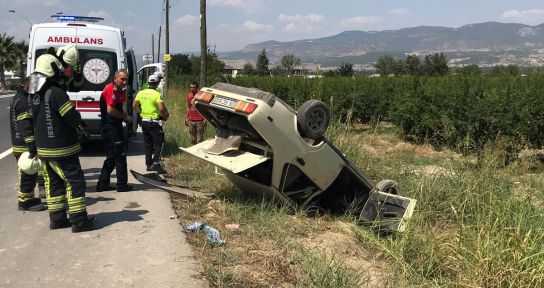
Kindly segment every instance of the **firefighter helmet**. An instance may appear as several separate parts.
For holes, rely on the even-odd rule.
[[[72,66],[76,66],[78,64],[79,60],[79,54],[78,50],[74,45],[70,44],[61,47],[57,49],[56,54],[56,55],[66,63]]]
[[[20,156],[18,162],[18,167],[26,174],[33,175],[37,173],[41,168],[41,160],[36,157],[34,158],[29,158],[29,152],[23,152]]]
[[[35,72],[36,72],[40,73],[48,78],[53,76],[58,75],[59,72],[63,72],[64,68],[61,62],[53,55],[48,54],[44,54],[40,56],[39,56],[36,61],[36,67]]]

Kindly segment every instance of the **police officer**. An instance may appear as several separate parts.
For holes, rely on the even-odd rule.
[[[133,104],[133,109],[139,112],[142,119],[141,125],[144,136],[145,148],[145,160],[147,168],[147,171],[155,171],[162,174],[166,173],[161,164],[161,152],[164,142],[163,121],[167,120],[169,116],[167,109],[161,97],[161,93],[156,90],[160,81],[159,77],[155,73],[148,78],[148,88],[140,91],[137,95]]]
[[[132,117],[125,113],[123,107],[126,100],[126,88],[128,80],[128,70],[121,69],[115,72],[114,81],[108,84],[103,90],[101,96],[100,103],[102,136],[105,142],[106,154],[106,158],[103,164],[96,188],[96,192],[106,191],[116,189],[110,185],[110,175],[115,168],[117,177],[116,190],[119,192],[132,191],[132,186],[128,185],[127,161],[125,148],[126,140],[124,135],[123,122],[132,123]]]
[[[69,66],[77,65],[77,62],[66,62],[65,67],[56,55],[45,54],[37,58],[35,72],[31,76],[31,82],[30,89],[32,105],[32,115],[38,156],[42,161],[50,220],[50,229],[57,229],[71,226],[74,233],[92,230],[95,218],[87,216],[85,195],[86,185],[84,176],[80,163],[78,155],[81,149],[79,142],[78,127],[81,120],[81,116],[74,106],[61,83],[70,79],[73,75]],[[75,61],[79,59],[77,49],[72,49],[72,53],[77,54],[71,59]],[[69,212],[69,220],[66,216]]]
[[[28,151],[32,159],[37,154],[30,109],[28,101],[29,76],[23,82],[22,86],[17,92],[11,100],[10,105],[10,120],[12,147],[13,154],[18,161],[22,153]],[[19,177],[18,202],[18,209],[22,211],[42,211],[48,208],[41,203],[40,199],[34,197],[35,182],[39,182],[40,194],[43,189],[43,173],[38,181],[38,175],[34,174],[33,175],[27,174],[18,168]]]

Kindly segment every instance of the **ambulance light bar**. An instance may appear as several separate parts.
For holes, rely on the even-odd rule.
[[[78,16],[58,15],[52,15],[51,17],[59,22],[97,22],[102,21],[105,19],[100,17]]]

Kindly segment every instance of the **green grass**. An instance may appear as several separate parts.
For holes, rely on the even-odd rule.
[[[188,135],[182,120],[186,108],[178,95],[186,96],[185,91],[178,90],[166,101],[172,118],[166,124],[168,168],[173,182],[218,194],[218,198],[210,202],[202,201],[195,202],[174,198],[174,203],[184,225],[199,219],[219,229],[228,242],[225,247],[210,247],[201,235],[187,235],[202,263],[204,275],[214,287],[403,287],[410,286],[433,287],[544,287],[544,178],[533,170],[540,164],[528,165],[516,162],[504,167],[501,153],[493,150],[492,144],[478,159],[459,155],[448,150],[434,151],[428,146],[417,146],[401,141],[398,128],[381,125],[371,127],[334,123],[326,134],[364,174],[376,182],[382,179],[393,179],[399,182],[403,195],[417,199],[416,210],[407,231],[400,235],[384,238],[366,228],[354,225],[353,216],[348,214],[338,218],[298,211],[293,215],[276,203],[240,192],[222,176],[215,174],[214,167],[190,156],[179,153],[178,146],[188,146]],[[241,231],[227,231],[223,225],[229,223],[239,223]],[[213,131],[208,127],[207,138],[213,137]],[[350,248],[343,252],[335,250],[345,246]],[[365,269],[359,268],[358,263],[367,264]]]

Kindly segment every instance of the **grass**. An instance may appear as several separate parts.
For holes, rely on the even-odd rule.
[[[228,244],[221,247],[212,247],[200,233],[187,235],[197,257],[202,263],[202,273],[212,287],[440,287],[544,287],[544,183],[540,164],[515,162],[505,167],[500,154],[491,147],[478,158],[462,156],[447,150],[437,152],[428,145],[417,146],[400,140],[397,128],[382,124],[376,126],[333,124],[327,135],[351,161],[372,180],[393,179],[399,182],[403,195],[417,199],[416,211],[405,234],[384,238],[366,228],[357,226],[351,215],[336,217],[299,211],[293,214],[276,203],[240,192],[221,175],[216,174],[213,166],[178,152],[177,146],[188,146],[188,137],[183,121],[186,107],[180,96],[187,92],[175,87],[166,102],[172,116],[165,127],[167,137],[166,160],[171,182],[218,194],[217,198],[211,201],[186,201],[173,195],[173,202],[184,226],[198,219],[220,230]],[[224,228],[229,223],[240,223],[240,230],[230,231]],[[207,138],[213,137],[213,131],[207,127]]]

